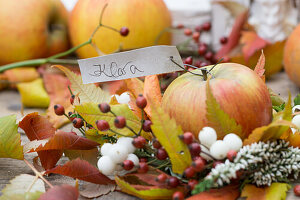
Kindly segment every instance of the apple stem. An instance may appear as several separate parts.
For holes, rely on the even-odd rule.
[[[208,80],[207,79],[207,75],[208,71],[205,69],[200,69],[202,73],[204,81]]]

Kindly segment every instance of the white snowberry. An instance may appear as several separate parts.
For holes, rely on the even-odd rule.
[[[212,145],[215,141],[216,143],[217,137],[216,131],[213,128],[209,127],[205,127],[199,132],[198,136],[198,140],[199,138],[200,144],[201,144],[209,148],[210,148],[211,144]]]
[[[120,137],[117,142],[117,144],[118,144],[122,145],[126,147],[128,151],[128,153],[132,153],[134,152],[136,148],[134,147],[132,143],[133,139],[134,138],[128,137]]]
[[[205,146],[204,146],[200,144],[201,150],[200,156],[203,158],[207,161],[209,161],[214,160],[209,156],[210,154],[209,148],[208,150]]]
[[[114,173],[116,165],[109,156],[102,156],[98,161],[97,165],[99,170],[105,175],[112,175]]]
[[[130,95],[126,92],[122,93],[120,96],[116,96],[117,100],[120,104],[128,104],[130,101]]]
[[[223,141],[221,140],[217,140],[216,142],[211,145],[210,150],[210,154],[215,158],[219,160],[221,160],[225,158],[226,158],[227,154],[228,153],[229,149],[228,145]]]
[[[110,143],[104,143],[101,148],[101,155],[103,156],[107,156],[112,146],[112,144]]]
[[[295,115],[297,116],[294,116],[291,122],[299,128],[300,128],[300,115]]]
[[[299,112],[300,112],[300,105],[297,105],[292,108],[292,113]]]
[[[118,144],[113,144],[111,147],[109,152],[108,155],[112,160],[113,161],[116,163],[120,163],[124,161],[126,159],[128,155],[128,151],[126,147],[122,145]]]
[[[237,135],[233,133],[229,133],[231,134],[227,134],[223,139],[224,142],[226,143],[230,150],[234,150],[238,152],[241,147],[242,149],[243,143],[240,137]]]
[[[131,160],[134,164],[136,166],[140,165],[139,164],[139,158],[134,154],[129,154],[127,158],[125,159],[127,160]]]

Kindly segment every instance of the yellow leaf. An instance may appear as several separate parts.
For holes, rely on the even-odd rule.
[[[49,106],[50,100],[49,96],[44,88],[42,79],[39,78],[31,82],[26,82],[17,84],[18,91],[20,92],[22,104],[26,107],[33,107],[46,108]]]
[[[103,140],[103,135],[98,134],[98,130],[94,129],[89,129],[85,131],[86,135],[87,138],[96,142],[102,145],[103,144],[108,141],[104,139]]]
[[[60,70],[64,72],[70,81],[71,83],[71,87],[74,94],[79,96],[80,100],[80,103],[88,102],[99,103],[107,102],[108,103],[110,99],[110,96],[108,92],[104,91],[99,87],[97,87],[93,84],[84,84],[83,85],[81,76],[76,74],[65,67],[58,65],[54,66],[60,69]]]
[[[75,106],[75,110],[90,124],[96,128],[95,122],[98,120],[105,120],[109,123],[110,127],[112,130],[124,135],[129,136],[133,135],[132,131],[131,131],[127,128],[119,129],[115,128],[114,123],[115,116],[111,113],[102,113],[98,107],[98,104],[94,103],[83,103],[85,104]],[[139,119],[133,113],[130,109],[127,104],[119,104],[117,105],[111,105],[111,110],[118,116],[122,116],[126,118],[126,124],[130,127],[136,132],[140,132],[139,131],[141,127],[141,123]],[[99,134],[104,134],[115,135],[112,131],[100,132],[99,130]]]
[[[206,108],[207,114],[206,114],[208,121],[209,126],[213,127],[216,131],[218,136],[218,139],[222,139],[225,135],[230,133],[234,133],[238,135],[243,139],[246,135],[244,134],[241,126],[237,124],[235,120],[222,110],[220,106],[214,97],[211,91],[209,84],[209,80],[210,78],[207,79],[206,90]]]
[[[9,82],[30,82],[34,80],[35,80],[40,77],[40,76],[35,67],[20,67],[22,68],[17,68],[5,71],[4,74],[7,78]]]
[[[171,199],[173,194],[176,190],[177,189],[163,189],[155,187],[153,189],[145,190],[138,190],[136,189],[128,183],[122,180],[118,177],[115,177],[115,180],[118,186],[121,188],[122,192],[124,192],[128,194],[133,195],[142,199],[149,200],[154,200]]]
[[[289,184],[285,183],[274,183],[269,187],[259,188],[254,185],[249,184],[245,185],[245,186],[242,191],[241,197],[245,197],[246,199],[247,200],[282,200],[286,199],[286,195],[287,191],[292,187]]]
[[[0,120],[0,158],[11,158],[18,159],[22,160],[24,158],[23,153],[23,147],[21,146],[21,142],[20,135],[17,130],[18,130],[18,126],[16,123],[16,117],[15,115],[11,115],[9,116],[1,117]]]
[[[181,141],[178,136],[184,134],[180,126],[177,126],[175,120],[170,118],[168,114],[163,111],[162,108],[149,99],[151,101],[150,106],[151,104],[152,121],[153,125],[151,127],[152,131],[156,137],[165,149],[167,152],[171,162],[172,166],[172,171],[175,173],[182,174],[187,167],[191,165],[192,159],[191,161],[191,156],[188,148],[186,144]]]

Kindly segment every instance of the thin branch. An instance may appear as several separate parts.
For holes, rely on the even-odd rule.
[[[204,76],[201,74],[194,73],[192,72],[187,70],[183,67],[173,60],[173,56],[170,56],[170,60],[179,67],[185,71],[194,75],[200,76]]]

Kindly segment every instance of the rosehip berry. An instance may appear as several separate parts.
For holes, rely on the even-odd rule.
[[[180,29],[184,28],[184,25],[183,24],[179,24],[175,27],[178,29]]]
[[[196,185],[198,184],[198,181],[194,179],[190,179],[188,182],[188,188],[189,190],[193,190]]]
[[[132,142],[133,145],[137,148],[143,148],[147,142],[145,138],[141,136],[137,136],[139,137],[134,138]]]
[[[193,156],[198,156],[200,154],[201,150],[200,144],[196,143],[192,143],[188,145],[190,152],[192,155]]]
[[[194,139],[194,135],[190,132],[185,132],[184,134],[179,136],[180,139],[186,144],[191,144],[192,143]]]
[[[202,30],[207,31],[209,31],[211,28],[211,23],[209,22],[207,22],[202,25]]]
[[[214,161],[213,164],[213,168],[214,168],[218,165],[224,163],[221,161]]]
[[[202,31],[202,27],[200,26],[196,26],[195,29],[195,31],[200,32]]]
[[[125,160],[124,162],[123,160],[122,166],[125,170],[129,171],[129,170],[133,169],[134,165],[133,161],[129,160]]]
[[[237,151],[233,150],[229,150],[227,153],[227,157],[232,163],[233,161],[236,157],[237,155]]]
[[[168,156],[167,151],[166,153],[165,149],[161,148],[159,150],[158,148],[156,155],[157,159],[161,160],[165,160]]]
[[[122,27],[120,30],[120,34],[123,36],[127,36],[129,33],[129,29],[126,27]]]
[[[187,167],[185,170],[183,175],[187,178],[190,178],[194,176],[195,175],[195,171],[193,167],[189,166],[191,167]]]
[[[108,122],[104,120],[97,120],[96,123],[97,129],[101,131],[106,131],[110,129],[110,126]]]
[[[160,149],[162,146],[159,141],[155,138],[154,138],[152,142],[153,147],[157,149]]]
[[[140,94],[136,99],[136,105],[140,108],[142,109],[146,107],[147,103],[147,101],[145,97]]]
[[[188,28],[184,29],[184,33],[187,37],[188,36],[192,35],[192,30]]]
[[[149,160],[147,158],[143,157],[138,160],[141,162],[147,162]]]
[[[111,109],[109,104],[107,103],[102,103],[98,105],[99,108],[102,113],[105,113],[110,112]]]
[[[200,34],[199,32],[194,32],[192,36],[194,41],[197,43],[199,42]]]
[[[200,172],[204,170],[205,166],[206,163],[204,159],[200,157],[200,158],[197,159],[192,162],[192,166],[196,172]]]
[[[142,129],[146,132],[151,132],[151,128],[152,122],[149,120],[145,120],[143,123]]]
[[[167,176],[166,174],[162,173],[163,174],[159,174],[156,178],[155,180],[160,183],[164,183],[168,177]]]
[[[175,192],[174,192],[172,196],[172,200],[184,200],[184,195],[181,191],[177,191]]]
[[[204,67],[209,65],[210,64],[206,62],[202,62],[200,66],[200,67]]]
[[[206,53],[205,53],[204,57],[206,60],[211,61],[213,58],[214,54],[210,51]]]
[[[167,185],[173,188],[177,187],[179,184],[179,179],[176,177],[170,176],[172,177],[168,178],[166,182],[167,182]]]
[[[59,104],[55,104],[57,105],[54,105],[54,111],[56,115],[60,116],[65,114],[65,110],[63,106]]]
[[[140,162],[138,166],[138,173],[147,173],[149,168],[147,163],[145,162]]]
[[[194,57],[190,56],[188,57],[184,60],[184,64],[187,64],[192,65],[193,63],[193,58]]]
[[[294,186],[294,187],[293,191],[294,189],[294,193],[296,196],[300,196],[300,185],[298,185]]]
[[[80,118],[75,118],[72,122],[74,127],[77,128],[81,128],[83,125],[83,120]]]
[[[203,55],[206,53],[207,49],[208,48],[204,45],[199,45],[198,50],[198,54],[202,56]]]
[[[121,116],[117,116],[114,121],[114,124],[116,128],[120,128],[120,129],[125,127],[126,125],[126,121],[125,117]]]
[[[75,95],[71,95],[70,99],[70,103],[73,105],[75,97]]]
[[[220,39],[220,43],[224,45],[225,44],[228,42],[228,38],[226,37],[221,37]]]

